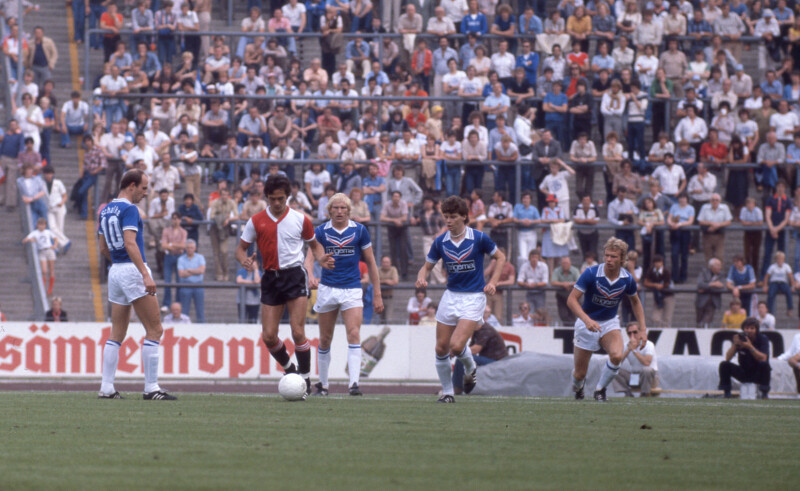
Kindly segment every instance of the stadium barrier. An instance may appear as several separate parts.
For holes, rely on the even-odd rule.
[[[539,292],[553,292],[564,290],[555,286],[548,286],[531,289],[525,289],[515,285],[513,286],[497,286],[497,292],[508,292],[503,299],[506,319],[512,319],[514,314],[518,313],[514,299],[511,293],[532,291]],[[236,289],[243,293],[247,288],[258,289],[258,286],[247,286],[232,282],[228,283],[216,282],[188,283],[176,283],[156,282],[158,288],[181,288]],[[673,293],[686,299],[685,305],[694,305],[694,297],[698,292],[696,286],[675,286],[659,290],[663,293]],[[406,292],[406,295],[397,296],[403,302],[412,297],[417,288],[413,282],[402,282],[390,288],[394,292]],[[645,307],[652,299],[645,294],[656,290],[639,285],[640,299]],[[238,322],[245,322],[245,304],[236,304]],[[430,277],[427,291],[444,291],[447,285],[430,283]],[[763,293],[762,289],[756,288],[754,289],[740,289],[743,294],[749,293],[756,294]],[[712,289],[713,292],[732,296],[729,289]],[[409,276],[415,277],[416,273],[412,271]],[[797,295],[800,299],[800,293],[792,293]],[[390,323],[397,319],[389,319]],[[185,312],[188,316],[191,312]],[[374,318],[379,314],[373,314]]]
[[[42,280],[42,271],[38,253],[38,248],[36,242],[23,245],[28,263],[28,276],[31,284],[33,308],[33,320],[38,321],[44,321],[49,305],[46,288]],[[18,192],[18,205],[21,221],[22,234],[25,238],[30,232],[36,228],[36,224],[32,224],[32,213],[29,205],[22,201],[20,192]]]
[[[262,342],[260,326],[236,324],[171,324],[166,321],[161,342],[161,363],[159,374],[164,379],[246,380],[278,380],[284,371],[269,355]],[[102,323],[54,323],[50,324],[11,322],[2,324],[0,331],[0,378],[99,378],[102,370],[102,349],[110,334],[110,325]],[[366,325],[360,330],[363,342],[362,375],[366,380],[390,382],[437,382],[437,377],[433,362],[434,326]],[[681,365],[678,380],[664,388],[713,390],[716,386],[698,386],[692,378],[698,367],[716,365],[729,347],[736,330],[667,330],[649,329],[649,338],[654,342],[658,357],[678,360]],[[534,353],[558,361],[551,364],[523,364],[524,368],[559,384],[568,385],[569,371],[554,378],[552,368],[564,365],[571,367],[573,329],[504,327],[499,329],[511,356],[496,367],[513,364]],[[131,335],[121,344],[117,379],[142,378],[141,349],[144,331],[134,324]],[[792,377],[789,366],[773,359],[791,345],[795,330],[766,331],[770,340],[775,390],[783,389]],[[331,348],[335,358],[329,369],[333,380],[345,380],[347,342],[343,325],[334,332]],[[281,325],[280,334],[290,353],[294,351],[289,325]],[[305,332],[313,347],[319,344],[318,326],[308,325]],[[317,374],[316,357],[312,357],[312,377]],[[506,382],[519,386],[519,378],[513,378]],[[486,393],[486,380],[478,386]],[[662,374],[665,367],[660,358],[659,363]]]

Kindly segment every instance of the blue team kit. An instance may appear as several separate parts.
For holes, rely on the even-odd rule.
[[[494,242],[485,234],[466,226],[463,239],[457,245],[451,238],[451,233],[448,231],[435,239],[427,256],[427,261],[434,264],[441,258],[448,274],[447,283],[447,289],[454,292],[482,292],[485,285],[484,274],[484,254],[493,255],[497,248]]]
[[[586,269],[581,275],[574,287],[584,293],[582,309],[592,319],[596,321],[603,321],[611,319],[617,316],[618,306],[624,295],[631,296],[637,294],[637,285],[635,279],[625,269],[621,268],[617,279],[612,282],[607,279],[604,270],[604,264],[599,264]]]
[[[371,241],[368,229],[361,224],[350,220],[345,230],[339,231],[329,221],[315,228],[315,238],[323,247],[326,254],[332,254],[335,260],[334,270],[323,269],[320,283],[328,287],[341,288],[361,288],[359,264],[362,250],[371,247]]]
[[[98,233],[104,237],[108,247],[113,264],[132,262],[124,245],[124,230],[132,230],[137,232],[136,241],[143,261],[146,262],[143,238],[143,224],[137,207],[125,198],[117,198],[106,205],[101,212],[98,221]]]

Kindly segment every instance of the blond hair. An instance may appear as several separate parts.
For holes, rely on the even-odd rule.
[[[333,205],[338,202],[342,202],[347,206],[348,212],[352,211],[352,203],[349,197],[345,194],[340,192],[333,195],[329,200],[326,206],[327,211],[329,216],[330,216],[331,209]]]
[[[622,240],[615,237],[610,237],[605,244],[603,248],[603,251],[610,249],[619,252],[621,258],[625,258],[627,254],[628,250],[628,244]]]

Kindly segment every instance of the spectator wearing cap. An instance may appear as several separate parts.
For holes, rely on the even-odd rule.
[[[731,79],[733,92],[737,95],[738,98],[747,99],[752,93],[753,83],[751,77],[745,72],[742,64],[737,64],[735,67],[735,73]]]

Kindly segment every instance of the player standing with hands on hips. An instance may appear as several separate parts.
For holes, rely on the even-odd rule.
[[[493,295],[506,259],[488,235],[468,227],[468,207],[464,200],[456,196],[450,196],[442,202],[441,209],[448,231],[435,239],[417,278],[416,288],[426,288],[428,275],[438,261],[442,260],[447,271],[447,288],[441,299],[436,315],[436,368],[442,387],[442,395],[437,401],[443,403],[455,403],[451,374],[450,356],[456,356],[465,367],[464,392],[468,394],[474,389],[477,379],[476,365],[467,343],[482,322],[486,303],[486,294]],[[494,273],[487,284],[484,279],[484,254],[488,254],[497,261]]]
[[[314,240],[314,229],[310,220],[300,212],[287,207],[287,200],[291,193],[291,183],[285,176],[277,175],[266,179],[264,191],[269,207],[250,218],[245,226],[235,253],[236,258],[246,270],[253,271],[257,266],[256,253],[248,257],[247,250],[252,243],[256,242],[262,257],[264,269],[261,282],[262,326],[262,338],[269,352],[287,373],[298,372],[307,382],[306,396],[310,393],[310,369],[311,359],[310,344],[305,335],[305,318],[309,291],[307,273],[303,266],[304,259],[303,246],[305,241],[311,244],[318,262],[323,268],[333,269],[334,261],[330,254],[326,255]],[[298,366],[293,364],[284,344],[278,336],[280,320],[286,307],[289,311],[289,319]]]
[[[330,348],[336,320],[340,310],[345,325],[348,347],[349,394],[353,396],[363,395],[358,385],[362,358],[360,334],[360,327],[363,320],[363,296],[359,263],[362,257],[367,266],[370,280],[373,286],[373,302],[375,313],[381,313],[383,309],[378,268],[375,260],[369,233],[365,226],[349,219],[352,208],[351,200],[344,193],[337,193],[331,197],[327,205],[330,220],[316,228],[314,234],[316,241],[335,260],[334,269],[322,271],[321,280],[313,276],[313,255],[310,247],[306,259],[306,268],[310,275],[309,280],[310,288],[319,288],[314,309],[318,314],[320,333],[318,352],[319,381],[315,386],[317,390],[314,395],[327,396],[329,387],[328,376],[331,359]]]
[[[618,306],[624,295],[628,295],[634,315],[640,326],[640,347],[644,347],[647,341],[646,325],[643,307],[637,294],[637,285],[634,277],[622,266],[628,247],[624,241],[611,237],[604,246],[604,262],[586,269],[579,278],[567,300],[567,305],[578,318],[575,323],[574,346],[574,370],[572,376],[573,389],[576,400],[584,399],[584,383],[592,353],[601,347],[608,353],[609,358],[602,370],[594,395],[595,401],[606,402],[606,388],[617,374],[624,356],[624,346],[618,314]]]
[[[112,304],[111,311],[112,329],[103,351],[102,383],[98,397],[102,399],[123,399],[114,387],[115,375],[118,363],[120,347],[127,333],[132,306],[145,329],[145,337],[142,349],[142,359],[145,382],[143,396],[144,400],[176,400],[177,398],[162,390],[158,385],[159,345],[162,334],[160,309],[156,295],[156,285],[145,259],[142,221],[136,204],[147,195],[149,179],[141,170],[131,170],[122,177],[118,197],[107,204],[100,213],[97,233],[105,238],[100,243],[101,252],[112,264],[108,276],[108,300]]]

